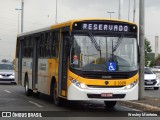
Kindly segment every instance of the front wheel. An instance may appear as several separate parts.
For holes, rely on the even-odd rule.
[[[158,90],[160,88],[158,87],[154,87],[154,90]]]
[[[64,102],[64,100],[62,98],[58,97],[57,85],[58,84],[54,83],[53,88],[53,96],[52,94],[54,104],[58,106],[62,106]]]
[[[115,104],[116,106],[117,101],[104,101],[105,105],[105,106],[107,109],[114,108]]]

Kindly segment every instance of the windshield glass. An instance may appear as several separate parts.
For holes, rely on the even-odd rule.
[[[9,64],[0,64],[0,70],[13,70],[14,69],[13,65]]]
[[[147,68],[145,68],[145,74],[154,74],[151,72],[152,71]]]
[[[87,35],[74,35],[70,53],[70,64],[72,68],[85,71],[109,71],[107,72],[116,71],[132,71],[137,70],[137,43],[136,38],[130,37],[116,36],[118,37],[106,36],[101,36],[89,34]]]

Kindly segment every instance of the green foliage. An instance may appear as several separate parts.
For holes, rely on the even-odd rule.
[[[158,56],[155,60],[154,66],[155,65],[156,66],[160,66],[160,55],[158,55]]]
[[[152,49],[149,41],[145,38],[145,66],[147,66],[148,62],[146,61],[151,61],[149,59],[149,55],[148,54],[152,52]],[[153,62],[152,60],[151,63]]]

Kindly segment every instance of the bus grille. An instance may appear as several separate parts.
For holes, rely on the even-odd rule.
[[[119,79],[126,79],[130,78],[134,76],[138,73],[138,71],[124,72],[107,72],[93,71],[85,71],[77,70],[70,68],[71,71],[76,74],[84,78],[93,79],[102,79],[106,80]]]

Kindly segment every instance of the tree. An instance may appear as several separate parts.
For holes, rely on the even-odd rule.
[[[155,59],[155,63],[153,63],[157,66],[160,66],[160,55],[157,55],[159,56]]]
[[[148,53],[151,53],[152,51],[152,49],[150,43],[147,39],[146,37],[145,39],[145,66],[149,65],[148,64],[148,61],[150,61],[149,58]]]

